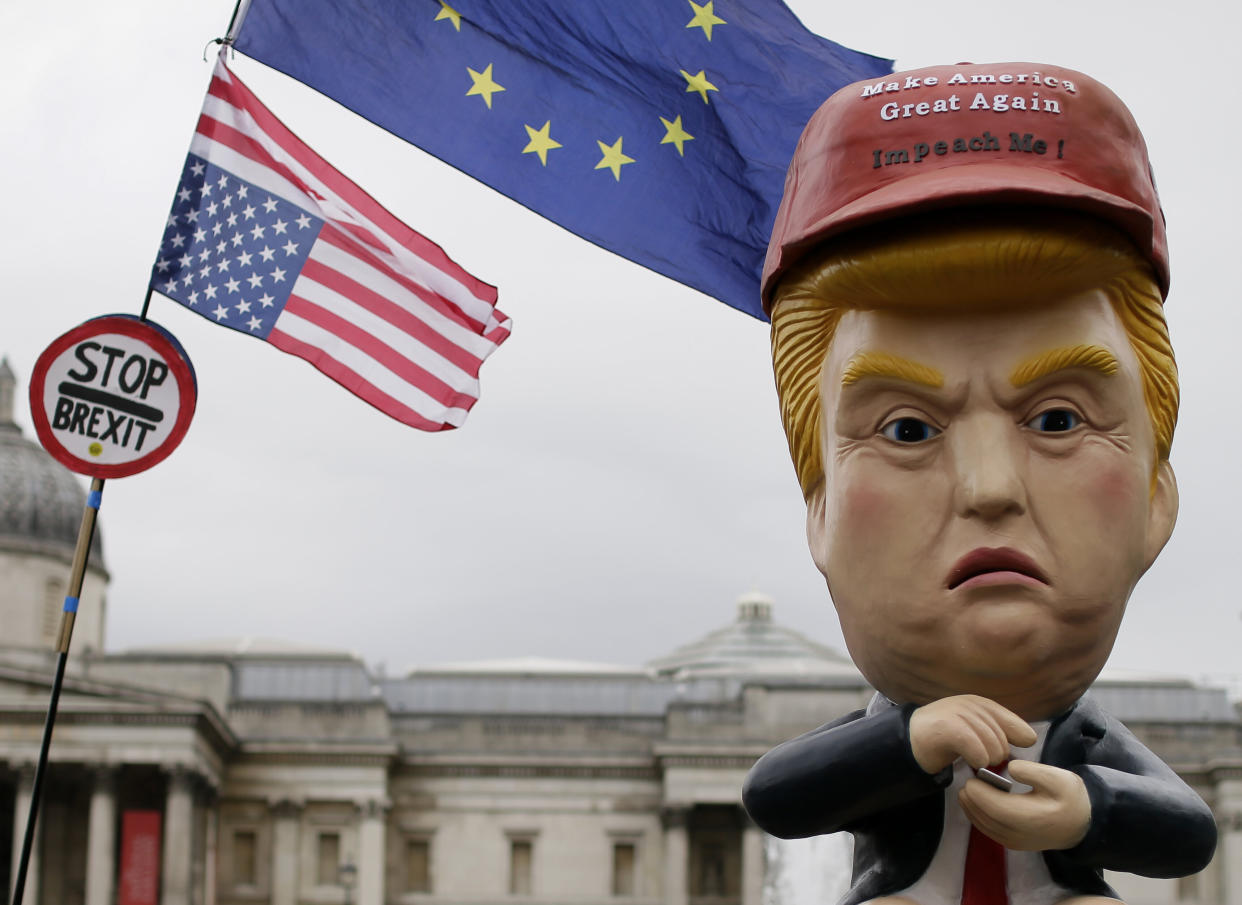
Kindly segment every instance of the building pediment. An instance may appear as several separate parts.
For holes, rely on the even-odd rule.
[[[142,762],[186,767],[217,783],[238,747],[238,738],[211,703],[185,696],[75,676],[65,676],[59,702],[50,757],[53,762],[128,763]],[[51,692],[52,675],[42,670],[0,666],[0,759],[12,765],[36,761]]]

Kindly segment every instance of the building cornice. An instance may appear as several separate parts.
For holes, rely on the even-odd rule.
[[[440,763],[436,764],[402,764],[402,774],[423,778],[477,778],[542,779],[546,778],[599,780],[603,779],[632,780],[659,782],[660,773],[653,763],[643,766],[577,765],[548,763],[531,765]]]
[[[343,766],[371,766],[388,768],[396,759],[400,750],[394,742],[379,740],[356,742],[343,742],[332,740],[247,740],[241,744],[239,758],[252,762],[304,765],[311,764]]]
[[[710,764],[719,764],[723,762],[744,762],[747,767],[772,747],[763,741],[750,744],[708,744],[688,742],[666,742],[656,742],[652,751],[660,762],[667,765],[685,765],[692,761],[693,765]]]
[[[238,739],[210,705],[204,703],[197,708],[184,710],[163,710],[125,709],[114,706],[78,706],[74,703],[60,704],[56,718],[57,725],[100,726],[184,727],[192,730],[205,739],[221,762],[227,760],[237,751]],[[46,705],[11,705],[0,707],[0,719],[9,724],[28,725],[42,725],[46,718]]]
[[[1242,780],[1242,758],[1231,758],[1210,760],[1207,764],[1199,769],[1214,782],[1219,782],[1227,780]]]
[[[40,556],[66,566],[72,565],[75,550],[73,546],[54,540],[3,532],[0,536],[0,555],[7,553],[25,557],[32,556]],[[98,555],[92,555],[86,566],[87,571],[107,581],[111,576],[105,565],[100,564]],[[91,554],[99,554],[98,544],[92,544]]]
[[[405,752],[400,767],[403,774],[422,777],[562,778],[658,781],[660,777],[658,766],[650,756],[601,755],[597,757],[533,756],[486,754],[424,754]]]

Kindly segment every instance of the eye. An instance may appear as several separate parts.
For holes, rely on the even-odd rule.
[[[1051,433],[1058,432],[1064,432],[1072,430],[1081,424],[1081,417],[1075,412],[1065,409],[1051,409],[1036,416],[1027,422],[1026,426],[1038,431]]]
[[[914,444],[923,442],[939,434],[940,430],[917,418],[911,417],[899,417],[885,424],[880,430],[881,435],[895,442],[905,444]]]

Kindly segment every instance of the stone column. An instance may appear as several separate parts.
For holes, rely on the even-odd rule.
[[[763,833],[747,817],[743,817],[742,844],[741,905],[762,905],[763,888],[765,867],[764,860],[764,844]]]
[[[112,765],[97,765],[93,767],[94,781],[89,811],[85,898],[85,905],[111,905],[115,888],[117,802],[116,797],[116,780],[117,768]]]
[[[34,763],[23,763],[18,768],[18,779],[15,799],[11,882],[15,885],[33,789],[35,767]],[[40,850],[38,826],[36,822],[36,831],[32,844],[24,890],[23,905],[39,905]]]
[[[208,835],[213,831],[211,823],[211,814],[217,792],[210,776],[203,774],[198,774],[193,805],[193,827],[191,865],[191,905],[214,905],[214,899],[208,899],[208,871],[214,869],[214,864],[208,856],[213,844]]]
[[[162,886],[161,905],[191,905],[191,883],[193,796],[193,775],[189,769],[179,765],[167,768],[168,780],[164,813],[162,866]]]
[[[273,825],[272,842],[272,905],[296,905],[300,880],[299,843],[302,803],[289,800],[282,800],[272,804]]]
[[[1226,768],[1215,771],[1218,782],[1216,792],[1216,815],[1219,834],[1215,862],[1220,865],[1218,901],[1223,905],[1242,905],[1242,768]]]
[[[1224,905],[1242,905],[1242,810],[1223,815],[1219,825],[1220,837],[1215,858],[1220,866],[1220,872],[1218,878],[1220,884],[1219,901]]]
[[[688,856],[689,852],[687,826],[690,808],[686,806],[666,806],[661,813],[664,828],[663,905],[688,905]]]
[[[359,806],[358,855],[358,872],[357,905],[383,905],[385,894],[385,863],[386,859],[385,818],[388,803],[377,800],[371,800]]]
[[[216,892],[217,888],[218,852],[218,791],[213,787],[208,793],[205,803],[205,824],[203,898],[204,905],[216,905],[217,899]]]

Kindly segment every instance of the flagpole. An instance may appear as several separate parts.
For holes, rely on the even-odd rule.
[[[242,10],[243,5],[249,6],[248,0],[237,0],[226,32],[226,36],[221,42],[227,45],[231,45],[235,37],[235,29],[240,25],[239,18],[244,19],[244,14]]]
[[[57,660],[38,761],[36,766],[19,862],[14,883],[12,905],[22,905],[26,877],[35,833],[42,788],[46,771],[52,734],[65,672],[71,639],[104,485],[103,478],[94,477],[92,481],[84,509],[71,569],[68,593],[64,602],[56,649]]]
[[[140,314],[140,320],[145,322],[147,319],[147,315],[150,303],[153,293],[153,288],[148,286]]]

